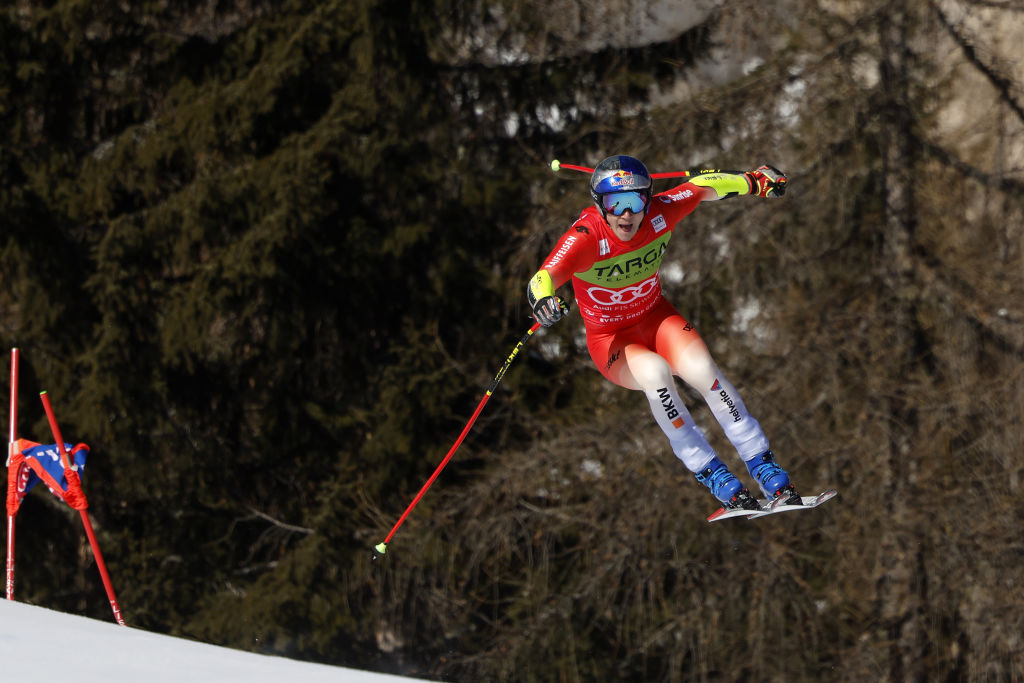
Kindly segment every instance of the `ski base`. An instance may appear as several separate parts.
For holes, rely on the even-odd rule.
[[[765,499],[758,500],[759,509],[741,509],[729,510],[721,508],[707,518],[708,523],[735,517],[741,517],[752,519],[788,511],[810,510],[835,497],[839,493],[834,489],[829,489],[816,496],[801,497],[802,504],[786,504],[784,498],[769,501]]]

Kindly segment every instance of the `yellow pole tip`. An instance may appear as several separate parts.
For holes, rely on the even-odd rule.
[[[386,544],[382,542],[382,543],[377,544],[375,547],[376,551],[382,555],[386,553]]]
[[[560,164],[559,160],[556,159],[551,161],[551,168],[553,172],[558,172],[560,169]]]

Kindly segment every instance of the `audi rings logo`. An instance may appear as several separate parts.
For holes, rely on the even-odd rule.
[[[646,297],[657,290],[659,286],[659,281],[656,275],[636,285],[615,290],[594,286],[587,289],[587,293],[595,303],[602,305],[619,305],[628,304]]]

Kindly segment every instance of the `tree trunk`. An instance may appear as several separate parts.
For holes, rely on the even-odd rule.
[[[890,523],[883,527],[875,575],[881,627],[876,636],[887,639],[889,680],[897,681],[924,680],[927,642],[922,622],[927,586],[922,547],[910,515],[915,458],[924,456],[915,449],[913,441],[918,426],[917,402],[910,393],[910,379],[921,356],[919,345],[923,339],[916,329],[915,303],[918,298],[915,283],[914,247],[916,226],[915,197],[915,171],[919,158],[913,127],[909,82],[913,56],[908,45],[907,28],[912,10],[897,6],[879,16],[881,95],[880,121],[884,202],[883,219],[884,233],[879,264],[885,313],[878,358],[891,369],[879,416],[888,423],[884,429],[887,441],[879,445],[887,452],[878,478]]]

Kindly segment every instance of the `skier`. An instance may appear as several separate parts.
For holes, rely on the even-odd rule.
[[[589,185],[595,206],[587,207],[561,237],[527,287],[527,299],[537,321],[548,328],[567,314],[569,309],[555,291],[571,279],[576,301],[583,316],[589,353],[598,370],[612,383],[645,393],[656,422],[668,438],[674,453],[727,509],[758,509],[757,500],[715,453],[678,395],[673,375],[679,377],[701,394],[755,481],[770,500],[785,497],[781,504],[801,504],[786,471],[776,463],[763,428],[747,409],[733,385],[721,373],[702,338],[662,294],[658,272],[669,241],[678,223],[701,203],[749,194],[770,199],[784,195],[788,177],[768,164],[746,173],[706,171],[667,191],[652,196],[652,179],[645,165],[631,156],[615,155],[603,160],[594,170]]]

